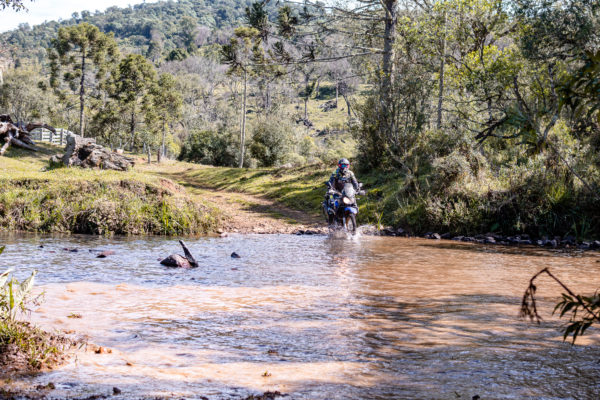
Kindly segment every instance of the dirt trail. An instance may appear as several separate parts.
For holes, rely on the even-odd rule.
[[[297,233],[301,231],[311,231],[315,233],[323,233],[327,231],[322,219],[310,214],[300,211],[291,209],[276,203],[272,200],[242,193],[201,189],[192,189],[187,190],[197,195],[205,202],[213,205],[223,212],[225,219],[222,230],[226,232],[253,233]]]
[[[273,200],[258,196],[243,193],[217,190],[196,185],[186,180],[185,174],[163,174],[161,176],[167,177],[185,187],[188,193],[207,205],[215,207],[223,213],[224,217],[221,229],[222,233],[259,233],[263,234],[282,233],[327,233],[327,228],[323,218],[317,215],[289,208],[280,204]]]

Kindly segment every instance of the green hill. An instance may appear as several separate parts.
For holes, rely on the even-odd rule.
[[[29,62],[46,63],[46,50],[60,27],[74,25],[84,21],[97,26],[104,32],[113,32],[121,47],[133,52],[148,55],[149,50],[164,56],[176,48],[184,48],[189,32],[190,24],[197,29],[192,34],[197,46],[223,42],[227,37],[225,31],[242,23],[245,13],[245,9],[253,0],[180,0],[140,4],[127,8],[111,7],[103,12],[90,12],[74,13],[71,18],[59,22],[52,21],[31,27],[27,24],[23,24],[17,29],[0,34],[0,42],[11,49],[12,57],[17,65]],[[182,23],[184,17],[194,24]]]

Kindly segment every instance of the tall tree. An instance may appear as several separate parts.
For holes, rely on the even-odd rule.
[[[0,83],[0,108],[11,114],[18,122],[30,122],[34,119],[38,119],[42,117],[46,117],[45,112],[46,104],[56,99],[43,92],[38,85],[39,80],[41,76],[38,70],[27,68],[16,69],[6,76],[5,82]]]
[[[145,118],[145,112],[152,109],[151,104],[153,100],[152,93],[157,81],[157,77],[155,68],[147,59],[140,55],[132,54],[124,58],[112,72],[111,83],[111,97],[117,100],[123,110],[127,114],[129,121],[130,149],[134,149],[136,145],[136,134],[138,126]]]
[[[196,38],[198,34],[198,24],[196,18],[189,16],[184,16],[179,23],[180,29],[181,29],[180,34],[185,48],[188,53],[191,54],[197,49]]]
[[[58,37],[52,41],[52,45],[49,51],[51,74],[50,82],[51,86],[64,95],[60,89],[60,82],[64,81],[72,92],[78,93],[79,98],[79,134],[84,137],[85,129],[85,106],[89,95],[93,95],[103,84],[110,66],[116,62],[119,56],[117,45],[112,34],[104,34],[96,26],[84,22],[75,26],[59,28]]]
[[[177,91],[175,78],[170,74],[164,73],[160,75],[157,83],[151,90],[153,110],[156,114],[161,125],[162,137],[159,155],[159,163],[166,154],[166,136],[169,123],[174,120],[180,115],[183,103],[181,94]]]
[[[255,56],[259,52],[261,42],[260,31],[254,28],[246,28],[244,27],[235,29],[235,36],[231,39],[229,44],[222,46],[221,57],[222,61],[229,66],[228,74],[240,76],[243,80],[243,87],[241,111],[240,144],[239,168],[242,168],[244,164],[246,128],[246,114],[247,102],[248,80],[250,76],[254,74]]]
[[[3,10],[7,8],[11,8],[17,11],[24,10],[26,10],[26,8],[23,0],[0,0],[0,6],[1,6]]]

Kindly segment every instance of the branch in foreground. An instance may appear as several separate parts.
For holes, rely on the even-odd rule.
[[[560,309],[560,317],[563,317],[567,312],[571,312],[569,323],[565,328],[563,338],[564,341],[569,335],[573,336],[573,345],[578,336],[583,335],[586,330],[594,323],[600,323],[600,316],[596,312],[600,307],[600,295],[597,293],[590,297],[577,295],[560,280],[556,276],[552,274],[548,268],[544,268],[534,275],[530,280],[529,285],[524,294],[522,301],[520,313],[520,318],[529,318],[532,322],[536,322],[539,324],[542,319],[538,312],[535,295],[537,288],[534,281],[542,274],[546,274],[561,286],[568,294],[562,293],[562,299],[554,308],[553,314]],[[578,311],[583,310],[583,316],[578,317]]]

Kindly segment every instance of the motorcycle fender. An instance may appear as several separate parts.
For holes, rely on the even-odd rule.
[[[354,207],[347,207],[346,206],[345,211],[347,211],[353,214],[358,214],[358,208]]]

